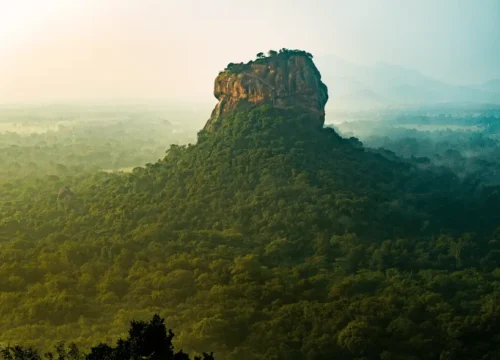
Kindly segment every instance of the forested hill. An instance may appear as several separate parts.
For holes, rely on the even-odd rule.
[[[183,147],[171,146],[164,160],[154,165],[134,171],[132,179],[145,182],[140,191],[149,193],[151,197],[159,196],[157,206],[172,206],[172,201],[176,201],[176,212],[165,211],[173,222],[183,218],[188,227],[195,218],[198,228],[223,230],[230,228],[242,232],[261,232],[273,222],[272,232],[297,237],[303,243],[303,235],[313,229],[337,233],[348,232],[355,228],[356,232],[378,237],[431,233],[445,229],[460,231],[490,231],[498,218],[494,211],[496,192],[492,189],[463,184],[449,169],[399,159],[390,152],[365,149],[355,138],[341,139],[332,128],[319,130],[309,125],[307,116],[294,110],[284,110],[260,105],[252,110],[237,111],[226,117],[225,122],[232,124],[221,129],[215,134],[200,131],[198,145]],[[283,216],[292,216],[295,221],[284,221]],[[494,207],[485,214],[485,205]],[[490,200],[484,204],[485,196]]]
[[[228,112],[215,132],[200,131],[196,145],[170,147],[164,159],[133,170],[131,174],[87,173],[27,179],[0,185],[0,343],[33,346],[43,351],[53,348],[58,341],[75,342],[83,352],[101,342],[112,344],[126,332],[130,319],[148,319],[157,312],[175,332],[174,347],[193,354],[213,351],[216,359],[241,360],[274,359],[498,359],[500,271],[499,189],[466,183],[444,168],[435,167],[422,160],[401,160],[388,151],[366,149],[355,139],[343,139],[332,129],[309,126],[308,114],[295,109],[260,104]]]

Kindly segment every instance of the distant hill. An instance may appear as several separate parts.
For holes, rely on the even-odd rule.
[[[481,91],[489,93],[491,97],[490,98],[490,102],[496,104],[500,103],[500,79],[493,79],[477,86],[477,88]]]
[[[328,84],[331,98],[329,109],[349,109],[362,110],[377,109],[391,106],[424,105],[446,103],[500,103],[500,80],[492,80],[480,85],[460,86],[450,85],[423,75],[419,71],[385,63],[379,63],[373,66],[361,65],[346,61],[335,56],[325,56],[316,60],[323,70],[324,81]]]

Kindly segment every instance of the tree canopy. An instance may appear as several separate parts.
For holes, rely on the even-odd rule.
[[[75,343],[79,354],[87,359],[119,359],[124,353],[131,358],[186,358],[170,346],[210,359],[203,351],[213,351],[218,359],[239,360],[268,359],[496,359],[500,342],[498,331],[500,280],[500,187],[466,182],[448,168],[397,157],[391,152],[366,148],[357,140],[341,138],[333,129],[314,129],[307,125],[307,116],[292,110],[262,106],[230,114],[229,124],[215,133],[199,132],[197,145],[171,145],[163,159],[125,173],[87,171],[42,175],[0,183],[0,341],[7,349],[3,356],[32,356],[54,350],[59,342]],[[69,187],[73,195],[60,204],[57,200],[59,189]],[[178,333],[175,337],[165,328],[163,320]],[[67,358],[78,353],[69,347]]]

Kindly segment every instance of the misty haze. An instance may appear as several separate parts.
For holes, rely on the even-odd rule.
[[[500,360],[500,2],[495,0],[407,0],[312,1],[160,0],[0,0],[0,360],[293,360],[445,360]]]

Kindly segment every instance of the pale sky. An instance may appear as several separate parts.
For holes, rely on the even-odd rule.
[[[251,60],[257,52],[285,47],[304,49],[314,54],[318,60],[331,54],[361,64],[390,63],[420,70],[424,74],[452,84],[477,83],[500,77],[500,0],[194,0],[0,0],[0,102],[61,101],[94,99],[190,99],[213,101],[212,90],[214,77],[227,63]]]

